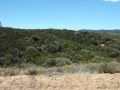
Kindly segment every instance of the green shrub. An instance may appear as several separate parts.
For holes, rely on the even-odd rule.
[[[72,64],[72,61],[70,59],[66,58],[51,58],[47,59],[47,60],[44,65],[44,66],[48,67],[55,66],[61,66],[68,65]]]
[[[86,54],[88,54],[91,52],[89,50],[83,49],[79,51]]]
[[[99,71],[101,73],[110,73],[111,74],[116,73],[120,73],[120,63],[113,61],[109,63],[105,63],[100,66]]]
[[[76,63],[81,63],[79,62],[83,60],[83,55],[79,54],[76,54],[72,57],[75,59],[71,60]]]
[[[9,76],[20,75],[20,69],[19,69],[15,67],[8,67],[10,68],[5,68],[1,69],[0,73],[1,72],[4,74],[2,75]]]
[[[67,53],[59,52],[60,53],[56,53],[55,56],[58,58],[62,58],[60,57],[71,59],[73,59],[73,55],[72,57],[71,55]]]
[[[33,57],[37,57],[35,56],[39,55],[39,53],[35,47],[29,46],[26,48],[26,52],[27,54],[32,56]]]
[[[113,49],[111,53],[109,53],[109,56],[113,58],[116,58],[120,56],[120,51],[117,49]]]
[[[112,74],[115,73],[114,70],[114,68],[110,66],[107,65],[109,64],[105,64],[101,66],[99,70],[100,73],[108,73]]]
[[[110,62],[111,59],[109,58],[104,57],[100,56],[96,56],[96,54],[90,62],[96,63],[103,62]]]
[[[45,61],[44,65],[45,67],[49,67],[56,66],[56,63],[54,58],[49,58]]]
[[[26,70],[23,70],[23,74],[28,75],[35,75],[39,73],[36,66],[32,66],[30,67],[24,69]]]
[[[0,60],[0,66],[4,66],[4,63],[6,59],[5,57],[1,57]]]
[[[6,61],[5,59],[4,63],[5,67],[6,65],[10,65],[11,63],[12,58],[13,60],[13,55],[11,54],[5,54]]]
[[[61,66],[68,65],[72,64],[72,61],[70,59],[66,58],[56,58],[55,62],[56,60],[56,66]]]

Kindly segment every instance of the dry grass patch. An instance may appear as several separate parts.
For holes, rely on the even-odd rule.
[[[93,74],[108,73],[112,74],[115,73],[120,73],[120,63],[115,61],[111,61],[113,62],[103,63],[105,62],[97,63],[82,63],[78,64],[66,65],[59,67],[51,67],[49,68],[41,67],[34,65],[29,65],[25,67],[22,68],[21,66],[21,68],[17,67],[1,68],[0,69],[0,75],[5,76],[23,75],[54,75],[58,74],[56,75],[63,74],[76,74],[74,73],[83,74]]]

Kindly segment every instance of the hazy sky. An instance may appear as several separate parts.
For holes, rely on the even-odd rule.
[[[51,28],[68,29],[72,29],[76,30],[83,29],[120,29],[120,0],[0,0],[0,21],[1,21],[3,26],[7,27],[22,28]]]

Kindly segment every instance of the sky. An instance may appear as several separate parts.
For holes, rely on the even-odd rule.
[[[19,28],[32,29],[44,29],[48,28],[65,29],[77,30],[84,29],[92,29],[96,30],[105,29],[109,30],[116,29],[120,29],[120,0],[0,0],[0,20],[2,24],[2,26],[7,27]]]

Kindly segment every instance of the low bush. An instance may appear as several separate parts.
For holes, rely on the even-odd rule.
[[[47,59],[47,60],[44,65],[45,66],[47,67],[58,66],[56,67],[61,66],[68,65],[72,64],[72,61],[70,59],[66,58],[51,58]]]
[[[38,69],[37,71],[38,68],[39,67],[33,64],[27,64],[26,67],[24,63],[22,66],[24,67],[21,67],[21,73],[27,75],[34,75],[38,74]]]
[[[20,69],[15,67],[11,67],[13,68],[1,68],[0,71],[0,75],[5,76],[9,76],[20,75]]]
[[[66,58],[56,58],[56,66],[61,66],[68,65],[72,64],[72,61],[70,59]]]
[[[116,73],[120,73],[120,63],[116,62],[117,61],[113,61],[109,63],[104,63],[100,66],[99,71],[99,73],[110,73],[111,74]]]
[[[17,66],[6,68],[0,68],[0,76],[2,75],[7,76],[22,75],[40,75],[38,74],[47,75],[54,75],[58,74],[56,75],[63,74],[71,74],[75,73],[82,74],[93,74],[108,73],[112,74],[115,73],[120,73],[120,63],[116,61],[111,61],[113,62],[107,62],[91,63],[82,63],[76,64],[66,65],[65,66],[63,62],[57,62],[60,63],[58,66],[50,67],[43,67],[39,66],[39,67],[35,65],[29,64],[25,66],[25,64],[23,65],[20,66],[22,67],[15,67]],[[64,66],[59,66],[59,65],[63,65]],[[62,60],[64,60],[63,58]]]
[[[24,74],[27,75],[37,75],[38,73],[37,68],[33,67],[28,67],[30,68],[27,68],[24,70],[23,71]]]

